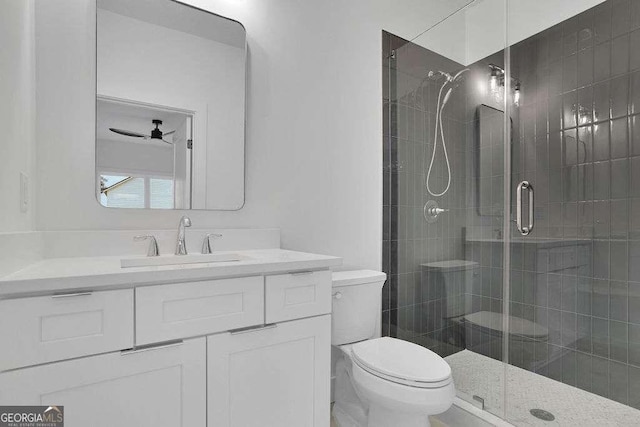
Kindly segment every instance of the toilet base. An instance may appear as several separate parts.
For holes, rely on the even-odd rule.
[[[366,427],[366,414],[359,420],[354,419],[349,413],[349,411],[343,409],[342,407],[335,405],[332,411],[332,415],[334,420],[337,427]]]
[[[338,427],[426,427],[430,426],[429,416],[446,411],[452,405],[455,394],[455,389],[453,383],[437,391],[429,389],[422,390],[417,401],[412,402],[412,399],[398,401],[390,400],[390,406],[380,404],[380,398],[375,396],[374,388],[368,388],[366,384],[358,386],[359,382],[354,379],[354,367],[350,358],[346,354],[337,361],[336,368],[336,377],[335,400],[332,413]],[[400,387],[400,392],[405,386],[389,383],[385,387]],[[361,372],[368,378],[366,372]]]
[[[429,417],[425,415],[407,414],[402,414],[395,411],[389,411],[381,407],[370,408],[369,412],[367,416],[358,420],[351,417],[348,412],[343,410],[339,405],[333,408],[332,414],[338,427],[395,427],[399,426],[406,427],[430,427]]]

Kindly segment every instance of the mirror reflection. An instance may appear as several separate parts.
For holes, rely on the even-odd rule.
[[[241,208],[244,202],[244,154],[246,41],[244,28],[237,22],[170,0],[97,0],[97,19],[96,175],[96,193],[101,205],[112,208],[181,209],[204,209],[231,210]]]
[[[189,112],[166,110],[99,98],[97,102],[97,171],[100,188],[100,201],[103,206],[121,208],[189,209],[191,205],[191,172],[192,158],[191,131],[193,115]]]

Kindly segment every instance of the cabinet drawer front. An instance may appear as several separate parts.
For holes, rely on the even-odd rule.
[[[331,313],[331,271],[321,271],[285,274],[266,277],[266,323],[272,323],[306,317]]]
[[[110,351],[131,348],[133,344],[133,290],[110,291],[14,299],[0,301],[0,341],[3,347],[9,351],[0,351],[0,370],[4,370]]]
[[[262,276],[244,278],[226,279],[145,287],[136,289],[136,344],[146,344],[202,335],[261,324],[264,322],[264,280]]]

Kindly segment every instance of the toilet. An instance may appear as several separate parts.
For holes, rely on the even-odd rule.
[[[481,286],[478,282],[480,278],[479,273],[480,267],[477,262],[464,260],[448,260],[421,264],[423,275],[426,278],[422,292],[445,299],[443,316],[457,326],[458,334],[454,337],[449,337],[449,341],[460,347],[502,361],[503,353],[503,335],[504,317],[501,313],[489,311],[471,311],[471,304],[465,305],[465,293],[472,294]],[[549,333],[546,327],[529,320],[515,316],[509,316],[509,341],[524,349],[531,348],[534,343],[547,343]],[[546,363],[548,354],[527,354],[525,368],[529,370],[536,370],[540,363]]]
[[[451,369],[444,359],[428,349],[409,342],[389,337],[380,337],[381,290],[387,275],[383,273],[366,270],[333,272],[332,345],[339,349],[335,370],[335,380],[333,416],[339,427],[429,427],[429,416],[445,412],[453,403],[455,392]]]

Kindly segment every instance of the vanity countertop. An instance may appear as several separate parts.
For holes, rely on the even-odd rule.
[[[21,270],[0,278],[0,298],[44,294],[65,291],[129,288],[137,286],[205,280],[218,278],[273,274],[304,270],[336,267],[342,264],[342,258],[278,249],[232,251],[243,258],[239,261],[142,267],[121,268],[121,256],[99,257],[83,257],[46,259],[30,265]]]

